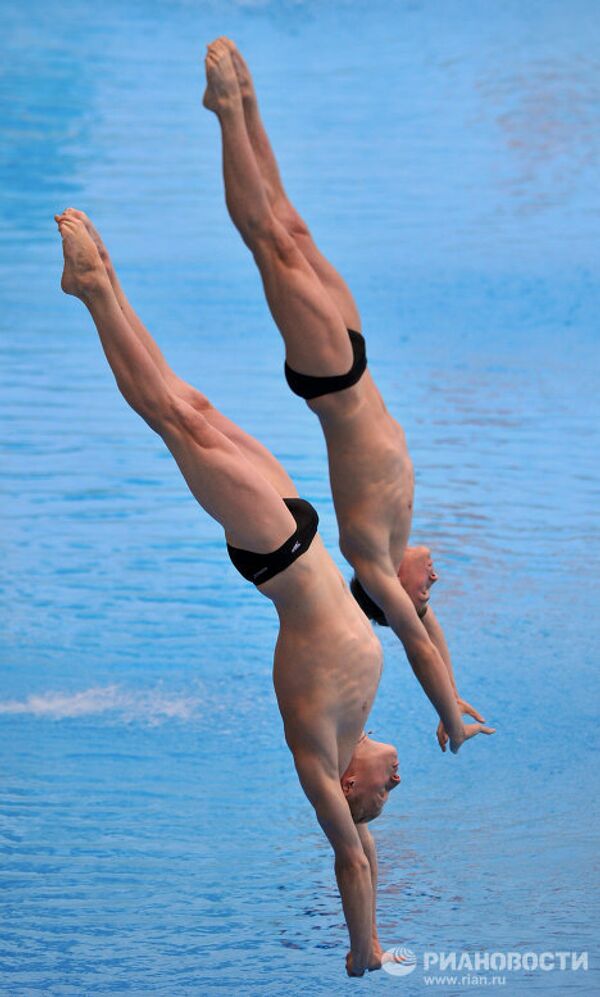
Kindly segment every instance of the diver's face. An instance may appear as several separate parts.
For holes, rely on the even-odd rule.
[[[370,820],[374,819],[381,813],[391,791],[400,784],[399,764],[396,748],[390,744],[369,740],[367,752],[361,753],[353,759],[353,784],[352,788],[353,804],[359,814],[364,816],[357,819]]]
[[[420,545],[420,547],[407,547],[398,574],[399,580],[419,613],[423,612],[429,602],[431,586],[439,579],[435,570],[429,548]]]
[[[371,767],[371,776],[372,786],[371,791],[374,805],[378,808],[378,813],[380,813],[388,798],[390,792],[400,784],[399,764],[397,752],[393,745],[381,743],[377,754],[373,760]]]

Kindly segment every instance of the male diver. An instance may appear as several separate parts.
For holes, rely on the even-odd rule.
[[[62,290],[80,299],[90,312],[118,387],[127,402],[166,443],[196,501],[223,527],[229,556],[239,572],[276,606],[280,627],[274,655],[274,685],[285,733],[301,784],[334,851],[337,880],[350,940],[346,969],[353,977],[380,967],[382,954],[377,935],[375,912],[377,865],[375,843],[365,824],[379,814],[389,794],[400,782],[396,748],[367,738],[363,731],[380,679],[382,660],[380,644],[317,533],[318,516],[311,504],[301,499],[286,471],[266,448],[216,410],[206,397],[177,376],[126,299],[101,238],[84,213],[69,208],[56,218],[62,239],[64,259]],[[474,725],[457,732],[452,745],[456,751],[462,742],[485,728]]]
[[[437,734],[441,749],[458,747],[464,735],[463,712],[482,722],[480,714],[458,694],[443,632],[429,605],[429,590],[436,577],[428,548],[408,548],[413,506],[413,469],[402,427],[390,415],[368,369],[359,313],[346,283],[316,247],[308,229],[286,195],[274,155],[260,115],[251,73],[233,41],[222,37],[209,45],[205,62],[207,84],[203,104],[217,115],[221,129],[225,198],[231,218],[252,253],[261,276],[268,305],[286,346],[285,376],[292,391],[305,399],[320,420],[327,446],[331,487],[338,524],[341,551],[355,571],[350,589],[369,617],[390,626],[400,639],[413,670],[440,717]],[[475,731],[494,732],[475,724]]]

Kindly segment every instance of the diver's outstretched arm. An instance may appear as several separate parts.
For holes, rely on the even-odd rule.
[[[356,825],[358,834],[370,867],[372,890],[372,937],[373,955],[381,958],[382,952],[378,936],[376,904],[377,898],[378,869],[377,852],[375,840],[372,834],[369,830],[367,824],[363,823]]]
[[[492,734],[494,730],[480,724],[464,725],[455,692],[440,653],[430,639],[409,596],[398,582],[397,574],[391,561],[386,566],[382,560],[353,557],[351,562],[363,587],[385,615],[388,624],[402,642],[407,657],[416,677],[438,714],[449,737],[451,752],[457,753],[464,741],[479,733]]]
[[[323,752],[303,749],[293,751],[295,765],[304,791],[314,808],[317,818],[333,849],[335,858],[335,873],[350,938],[351,949],[347,959],[347,972],[353,976],[362,976],[366,970],[380,969],[380,963],[373,953],[372,920],[373,902],[370,866],[341,786],[336,763]]]
[[[458,699],[458,692],[453,668],[449,650],[445,636],[442,628],[434,613],[432,606],[429,603],[426,614],[422,617],[422,622],[432,642],[437,648],[447,669],[448,675],[456,696]]]
[[[457,687],[450,653],[443,629],[430,604],[422,621],[431,641],[438,651],[446,667],[455,695],[458,707],[462,714],[468,715],[481,723],[485,723],[483,716],[469,703],[459,695]],[[442,722],[438,724],[436,737],[441,748],[445,752],[448,738]]]

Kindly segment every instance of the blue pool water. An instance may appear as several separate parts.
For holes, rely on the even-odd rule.
[[[203,45],[221,32],[234,37],[248,56],[290,193],[322,246],[348,279],[362,311],[372,368],[392,411],[405,425],[417,472],[415,539],[430,543],[441,574],[434,598],[453,653],[460,689],[499,730],[450,757],[438,753],[434,716],[394,639],[382,633],[387,666],[370,724],[376,735],[398,743],[404,782],[375,828],[380,852],[380,929],[383,943],[423,951],[589,951],[588,972],[514,972],[499,993],[597,994],[594,891],[597,774],[598,544],[598,196],[599,18],[594,0],[352,2],[67,2],[60,5],[28,0],[5,11],[1,173],[4,200],[1,242],[3,613],[0,709],[2,736],[0,991],[3,995],[163,994],[335,995],[364,990],[391,993],[473,993],[472,983],[427,985],[421,969],[404,979],[378,973],[360,982],[344,977],[345,932],[327,846],[295,780],[270,682],[276,615],[225,560],[221,534],[189,497],[167,452],[117,395],[85,309],[58,293],[61,254],[51,215],[69,204],[86,209],[104,234],[130,296],[177,370],[273,449],[320,512],[325,541],[341,566],[320,429],[282,382],[282,351],[251,263],[222,204],[217,123],[201,107]]]

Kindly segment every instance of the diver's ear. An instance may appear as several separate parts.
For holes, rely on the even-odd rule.
[[[350,795],[354,788],[355,784],[355,779],[351,777],[343,778],[341,782],[343,792],[346,797]]]

